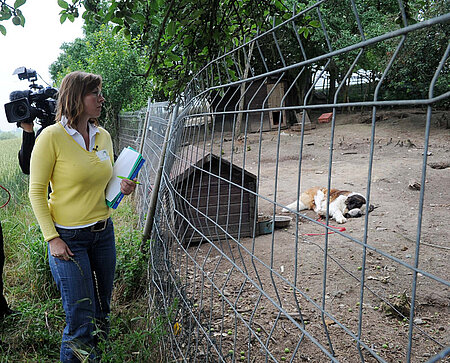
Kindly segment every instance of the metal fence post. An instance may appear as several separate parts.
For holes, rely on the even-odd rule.
[[[148,251],[145,247],[146,242],[150,238],[151,228],[153,224],[159,190],[161,182],[161,178],[165,160],[165,156],[170,133],[172,124],[176,117],[178,112],[178,104],[176,104],[169,120],[166,131],[160,159],[157,172],[155,179],[154,186],[151,193],[149,205],[142,238],[141,249],[142,252],[146,253]]]
[[[151,104],[151,99],[149,98],[148,100],[146,113],[144,121],[143,130],[141,141],[139,149],[139,153],[142,154],[145,141],[147,134],[147,128],[149,117],[150,111],[149,111]]]

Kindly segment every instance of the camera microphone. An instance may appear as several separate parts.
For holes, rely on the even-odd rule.
[[[28,97],[30,91],[14,91],[10,93],[9,97],[10,101],[13,101],[19,99]]]

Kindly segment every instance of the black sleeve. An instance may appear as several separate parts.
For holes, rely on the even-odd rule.
[[[21,148],[18,155],[19,160],[19,164],[23,173],[28,175],[30,172],[30,163],[31,155],[35,142],[35,136],[34,132],[30,133],[23,131],[22,143]]]

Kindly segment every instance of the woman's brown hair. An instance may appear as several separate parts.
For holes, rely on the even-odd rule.
[[[102,79],[100,75],[78,71],[67,74],[62,81],[58,93],[56,111],[56,120],[60,121],[63,115],[68,119],[68,125],[73,128],[77,127],[80,117],[84,110],[83,101],[84,97],[98,87],[101,87]],[[89,122],[93,122],[97,126],[97,119],[90,119]]]

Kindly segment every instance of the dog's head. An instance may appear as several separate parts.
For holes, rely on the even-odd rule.
[[[369,204],[369,208],[366,208],[367,201],[366,201],[365,197],[360,194],[355,193],[351,193],[347,198],[345,202],[347,211],[346,209],[345,217],[350,218],[348,217],[353,217],[353,218],[362,216],[366,211],[370,212],[374,210],[374,206]]]
[[[357,208],[361,209],[362,206],[366,204],[366,200],[364,196],[355,193],[348,196],[345,202],[346,205],[348,210],[351,210]]]

